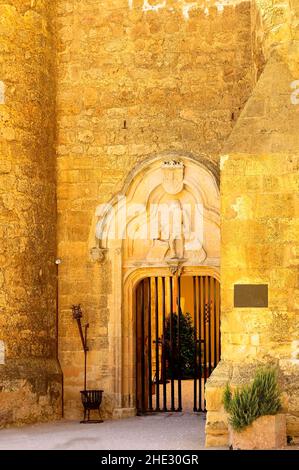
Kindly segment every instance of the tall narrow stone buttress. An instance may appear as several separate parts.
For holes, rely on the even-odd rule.
[[[207,418],[206,423],[206,446],[211,447],[228,444],[228,422],[223,403],[223,391],[228,382],[234,388],[250,383],[257,368],[271,364],[279,370],[279,385],[282,392],[282,412],[286,414],[287,424],[287,435],[297,443],[299,439],[299,305],[298,301],[299,245],[299,201],[298,192],[299,170],[299,105],[292,90],[296,88],[299,75],[299,51],[298,8],[294,8],[293,15],[294,21],[285,32],[285,23],[282,27],[280,42],[275,41],[271,46],[272,33],[267,30],[269,51],[265,66],[254,89],[222,151],[221,162],[221,239],[222,246],[221,267],[221,337],[222,354],[220,362],[207,382],[206,391]],[[254,305],[244,298],[240,305],[236,295],[238,288],[251,285],[250,290],[253,294]],[[268,297],[265,302],[260,302],[257,287],[267,287]],[[289,30],[293,30],[293,39],[289,41]],[[279,29],[273,28],[273,36]]]
[[[56,212],[55,151],[54,147],[55,133],[55,88],[53,16],[56,2],[52,0],[0,0],[0,80],[1,84],[0,115],[0,425],[18,424],[55,419],[61,416],[61,373],[56,354]]]

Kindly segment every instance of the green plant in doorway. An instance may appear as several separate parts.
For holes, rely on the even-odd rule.
[[[192,318],[190,313],[181,313],[179,317],[177,313],[173,313],[172,318],[172,348],[171,345],[171,315],[167,316],[166,324],[165,339],[166,343],[165,352],[168,365],[167,370],[167,378],[182,379],[189,379],[194,378],[194,365],[195,341],[194,327]],[[179,318],[180,316],[180,352],[178,345],[178,334]]]

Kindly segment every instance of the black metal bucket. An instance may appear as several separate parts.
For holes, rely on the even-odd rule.
[[[102,402],[103,390],[85,390],[80,392],[81,394],[81,398],[84,409],[84,420],[80,422],[83,423],[101,423],[103,422],[101,418],[100,411],[100,407]],[[91,420],[90,417],[90,411],[92,410],[98,410],[99,415],[100,419],[98,420]]]

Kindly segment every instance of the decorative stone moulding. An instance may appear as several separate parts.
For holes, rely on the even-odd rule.
[[[174,258],[166,260],[167,265],[168,264],[170,272],[172,275],[176,275],[176,273],[179,277],[182,271],[184,262],[188,260],[186,259],[179,259]]]
[[[169,152],[159,155],[153,155],[138,164],[129,174],[122,189],[109,201],[96,207],[90,230],[88,249],[89,256],[97,263],[106,260],[111,272],[111,283],[107,297],[107,308],[110,313],[108,323],[110,355],[113,360],[110,377],[110,390],[113,390],[113,417],[133,416],[136,412],[136,377],[134,357],[135,351],[135,306],[135,290],[141,280],[150,276],[168,276],[180,274],[185,276],[210,275],[219,279],[220,250],[220,224],[219,189],[216,169],[210,168],[210,162],[202,156],[183,155],[182,153]],[[162,207],[171,207],[177,218],[169,216],[169,230],[165,232],[156,210]],[[182,223],[175,224],[174,219]],[[190,232],[184,229],[190,227]],[[202,225],[197,224],[200,219]],[[189,206],[191,211],[186,211]]]
[[[187,156],[181,155],[162,155],[161,158],[154,158],[133,171],[121,192],[115,195],[109,203],[97,208],[90,233],[90,256],[93,261],[103,261],[107,252],[107,258],[112,259],[115,254],[115,249],[120,249],[121,257],[120,263],[124,267],[134,267],[141,265],[171,266],[173,271],[177,271],[177,266],[173,263],[173,259],[180,260],[184,259],[184,266],[189,265],[197,266],[205,264],[219,266],[220,250],[219,189],[215,178],[206,166]],[[168,207],[169,213],[176,214],[176,222],[173,221],[174,217],[168,216],[169,230],[165,230],[158,213]],[[146,209],[138,211],[130,210],[135,207]]]

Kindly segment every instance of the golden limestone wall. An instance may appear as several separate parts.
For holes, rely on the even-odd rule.
[[[233,386],[247,383],[251,379],[257,366],[267,363],[278,365],[280,372],[280,383],[284,398],[284,410],[287,414],[287,433],[298,440],[299,432],[299,303],[299,132],[299,107],[298,92],[294,92],[293,83],[299,76],[299,49],[298,42],[294,41],[273,49],[257,85],[223,150],[221,158],[221,195],[222,217],[221,222],[222,244],[221,272],[222,286],[222,361],[208,382],[206,393],[208,414],[206,445],[211,446],[227,443],[227,417],[223,410],[222,397],[224,386],[229,381]],[[235,284],[269,284],[269,308],[233,308],[233,290]]]
[[[56,269],[55,265],[56,247],[56,205],[54,135],[55,123],[55,106],[53,36],[52,21],[54,1],[0,0],[0,79],[1,83],[0,112],[0,425],[53,419],[61,417],[61,376],[56,359]]]
[[[290,40],[290,28],[291,24],[290,17],[290,6],[288,0],[275,1],[271,0],[255,0],[252,12],[253,20],[253,29],[255,37],[260,40],[260,44],[265,56],[268,58],[273,44]]]
[[[62,260],[59,271],[59,355],[64,374],[65,416],[77,418],[82,414],[79,392],[83,385],[83,357],[80,340],[69,309],[73,303],[80,303],[90,326],[88,386],[105,389],[104,415],[111,416],[117,391],[111,377],[112,358],[109,352],[109,319],[108,296],[111,292],[112,268],[108,261],[101,264],[93,261],[89,251],[94,234],[92,227],[97,206],[108,201],[119,190],[134,165],[150,155],[179,152],[217,163],[221,155],[222,179],[222,341],[223,359],[210,380],[207,389],[207,446],[227,442],[227,423],[221,401],[224,383],[240,384],[250,378],[257,363],[276,362],[280,368],[290,435],[298,434],[298,246],[298,112],[297,97],[291,101],[292,83],[299,78],[298,51],[298,0],[243,2],[230,0],[220,3],[180,0],[12,0],[0,0],[0,290],[0,424],[20,423],[59,417],[61,402],[61,374],[56,358],[56,174],[58,207],[57,233],[58,255]],[[233,309],[232,299],[234,283],[269,283],[269,309]],[[56,40],[54,45],[53,18],[55,13]],[[57,145],[57,169],[55,165],[54,141]]]
[[[253,2],[252,17],[253,29],[255,37],[260,44],[264,54],[267,59],[270,57],[272,48],[278,45],[286,44],[291,41],[299,39],[298,30],[298,21],[299,5],[298,0],[256,0]]]
[[[57,148],[58,152],[58,248],[62,263],[59,269],[59,341],[60,359],[64,374],[65,406],[66,417],[78,417],[81,412],[79,393],[83,383],[83,356],[76,326],[71,317],[70,305],[80,302],[90,324],[89,387],[105,388],[104,409],[110,414],[113,408],[113,385],[111,381],[108,329],[110,314],[107,305],[107,296],[111,291],[111,267],[108,262],[101,264],[93,263],[89,254],[89,241],[91,226],[97,205],[108,201],[122,186],[124,179],[135,163],[152,154],[168,151],[201,154],[216,162],[220,151],[254,86],[251,44],[250,4],[246,2],[225,6],[223,11],[213,6],[206,10],[201,6],[183,10],[181,1],[168,0],[162,9],[157,1],[100,0],[78,1],[60,0],[58,4],[57,28],[58,32]]]
[[[257,79],[264,68],[265,63],[271,55],[273,49],[278,47],[297,48],[296,42],[299,40],[299,0],[254,0],[252,3],[251,13],[252,31],[252,43],[253,57],[256,73]]]

